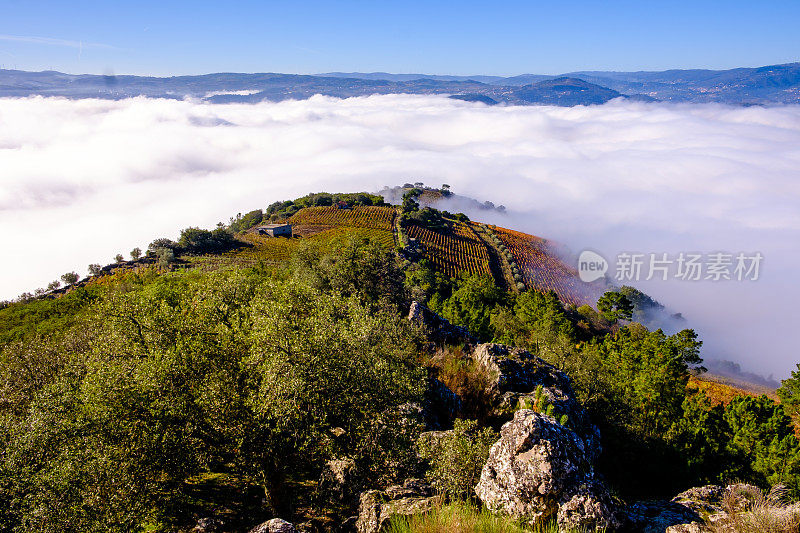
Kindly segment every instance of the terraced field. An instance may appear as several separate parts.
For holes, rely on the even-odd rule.
[[[323,207],[312,207],[304,208],[288,219],[288,223],[299,225],[330,225],[369,228],[392,231],[393,223],[397,213],[393,207],[369,206],[357,206],[350,209],[341,209],[334,207],[325,206]]]
[[[520,273],[527,288],[532,288],[539,291],[553,290],[563,302],[579,306],[585,304],[595,305],[597,299],[605,290],[603,282],[584,283],[579,279],[577,271],[563,263],[554,253],[544,239],[513,230],[501,228],[492,228],[494,232],[511,253],[520,269]]]
[[[462,223],[454,223],[450,231],[434,231],[414,225],[409,226],[407,230],[408,236],[417,240],[421,243],[424,257],[430,261],[446,275],[455,277],[464,273],[486,275],[491,275],[488,252],[485,245],[476,237],[471,229]]]

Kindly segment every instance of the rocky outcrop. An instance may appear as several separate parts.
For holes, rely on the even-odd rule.
[[[510,419],[514,411],[522,404],[534,404],[535,392],[539,386],[553,408],[553,415],[558,421],[566,415],[567,426],[573,429],[586,443],[587,453],[594,459],[601,452],[599,430],[591,422],[586,412],[576,399],[568,376],[543,360],[524,350],[513,348],[500,344],[488,343],[477,345],[471,357],[487,374],[489,378],[488,392],[493,404],[492,415],[502,421]]]
[[[450,389],[436,377],[430,376],[428,379],[428,385],[426,390],[424,406],[423,408],[427,427],[431,429],[444,429],[451,426],[458,413],[462,410],[462,403],[460,398]]]
[[[370,490],[362,493],[360,497],[358,516],[356,523],[356,532],[361,533],[378,533],[395,516],[409,516],[426,513],[441,503],[441,498],[433,493],[432,487],[420,479],[409,479],[401,486],[391,486],[384,491]]]
[[[729,521],[731,511],[744,510],[753,501],[763,497],[760,489],[752,485],[744,484],[734,484],[726,486],[710,485],[692,488],[677,495],[671,500],[662,500],[637,502],[629,506],[624,513],[626,530],[647,533],[693,533],[707,530],[704,524],[716,524],[721,527]]]
[[[360,477],[354,460],[350,458],[342,458],[328,461],[323,467],[317,489],[318,497],[325,502],[336,502],[342,504],[348,505],[356,499],[360,490]]]
[[[558,423],[552,416],[525,409],[515,412],[513,420],[502,426],[500,439],[492,446],[475,492],[488,508],[535,525],[556,517],[563,525],[590,528],[613,528],[618,525],[614,507],[608,492],[600,480],[595,477],[593,463],[595,452],[587,448],[587,442],[572,430]]]
[[[452,325],[448,321],[429,309],[424,305],[419,302],[413,301],[410,307],[408,319],[423,328],[426,332],[430,340],[439,344],[455,344],[467,342],[470,343],[476,341],[466,328]]]
[[[249,533],[297,533],[294,525],[280,518],[273,518],[251,529]]]
[[[688,507],[672,501],[661,500],[655,501],[637,502],[627,508],[624,513],[625,520],[624,525],[624,531],[647,533],[665,533],[669,528],[675,526],[701,523],[702,519],[698,514]]]
[[[560,530],[571,531],[575,530],[580,531],[602,530],[618,527],[620,523],[618,512],[614,503],[605,485],[597,481],[590,481],[576,486],[570,487],[560,499],[557,515],[557,522]]]

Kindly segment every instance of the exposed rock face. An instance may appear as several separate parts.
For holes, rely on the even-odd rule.
[[[433,495],[433,490],[428,484],[421,480],[415,479],[409,479],[401,486],[392,486],[384,491],[372,490],[361,493],[356,528],[357,533],[378,533],[388,522],[393,516],[410,516],[428,512],[441,503],[441,497]]]
[[[191,531],[191,533],[215,533],[222,530],[223,525],[221,521],[215,518],[205,517],[199,519],[194,527]]]
[[[438,343],[444,343],[455,344],[465,342],[474,342],[475,340],[466,328],[452,325],[447,320],[430,310],[424,305],[419,302],[413,301],[410,307],[408,319],[426,329],[430,339]]]
[[[625,512],[625,531],[648,533],[663,533],[672,526],[699,523],[702,519],[698,514],[686,506],[670,501],[657,501],[637,502],[627,508]]]
[[[347,504],[355,500],[360,489],[360,481],[354,459],[349,458],[329,460],[323,468],[318,486],[318,492],[320,497],[325,501],[334,501]]]
[[[614,528],[617,524],[611,499],[602,483],[594,477],[593,463],[594,451],[587,449],[587,443],[571,429],[561,425],[552,417],[530,410],[520,410],[515,413],[513,420],[502,426],[500,439],[492,447],[475,491],[488,508],[534,524],[541,523],[557,515],[560,523],[584,527]]]
[[[428,379],[428,385],[425,397],[424,411],[427,426],[432,429],[443,429],[451,426],[456,416],[462,409],[462,403],[460,398],[442,382],[431,375]]]
[[[296,533],[296,529],[291,523],[279,518],[274,518],[261,524],[250,530],[250,533]]]
[[[625,509],[626,529],[632,531],[641,531],[645,533],[691,533],[703,531],[705,522],[724,524],[729,518],[728,511],[731,507],[736,510],[744,509],[753,496],[761,494],[760,489],[752,485],[742,484],[735,484],[727,486],[709,485],[692,488],[679,494],[669,501],[664,500],[637,502]],[[725,499],[730,507],[726,509]]]
[[[592,461],[601,452],[599,430],[590,421],[585,411],[575,398],[569,377],[548,363],[526,351],[499,344],[487,343],[476,346],[472,356],[478,365],[483,367],[490,377],[489,393],[494,399],[494,415],[502,420],[509,419],[521,400],[526,399],[533,400],[535,390],[541,385],[542,391],[554,408],[554,415],[558,420],[563,414],[568,416],[568,424],[586,443],[586,450]]]
[[[560,530],[579,530],[583,531],[614,528],[620,525],[616,508],[607,489],[603,484],[596,481],[592,481],[569,489],[560,500],[557,516],[557,522]]]

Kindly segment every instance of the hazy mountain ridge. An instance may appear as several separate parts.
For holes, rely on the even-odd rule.
[[[566,77],[582,80],[614,90],[626,95],[644,94],[654,99],[681,102],[715,102],[733,104],[754,104],[795,103],[800,102],[800,63],[792,63],[749,68],[739,68],[723,70],[693,69],[674,69],[663,71],[644,71],[626,72],[604,71],[578,71],[555,75],[524,74],[508,77],[486,76],[452,76],[374,73],[348,73],[349,77],[366,79],[407,80],[423,78],[462,81],[472,79],[486,83],[510,87],[516,87]],[[328,73],[321,76],[341,77],[343,73]]]
[[[535,84],[515,87],[483,83],[481,81],[424,77],[400,81],[374,79],[270,73],[254,74],[220,73],[195,76],[181,76],[165,78],[136,76],[69,75],[57,72],[31,72],[0,70],[0,96],[21,97],[37,95],[73,98],[95,98],[118,99],[139,96],[180,99],[187,97],[200,98],[213,103],[276,101],[291,99],[305,99],[315,95],[323,95],[342,98],[380,94],[409,94],[452,95],[489,104],[504,103],[515,105],[546,104],[567,106],[596,104],[627,95],[581,80],[563,83],[559,87]],[[541,83],[552,84],[551,79]]]

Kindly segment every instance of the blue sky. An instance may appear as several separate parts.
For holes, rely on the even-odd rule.
[[[387,1],[228,2],[141,1],[135,2],[28,1],[0,0],[0,66],[28,70],[52,69],[74,73],[98,73],[171,75],[226,71],[311,73],[334,71],[373,71],[511,75],[523,73],[555,74],[576,70],[658,70],[670,68],[726,68],[800,61],[800,0],[664,2],[590,1],[449,2]]]

